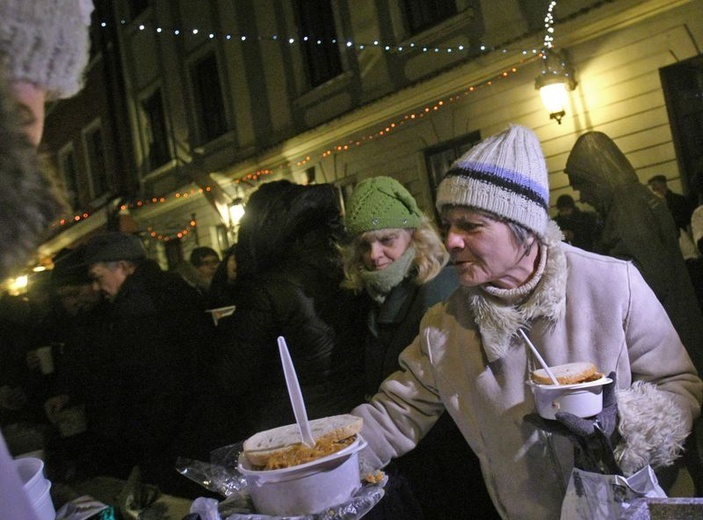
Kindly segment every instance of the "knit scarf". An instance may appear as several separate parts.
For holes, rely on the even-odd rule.
[[[416,255],[415,247],[410,246],[403,254],[386,268],[378,271],[361,270],[360,274],[367,292],[373,300],[381,304],[394,287],[401,283],[410,271]]]
[[[550,221],[544,238],[540,245],[540,254],[539,263],[535,275],[525,284],[515,289],[502,289],[491,286],[472,288],[468,290],[468,302],[480,331],[485,352],[489,362],[496,361],[505,355],[510,347],[512,337],[517,336],[519,328],[526,327],[535,319],[542,317],[553,323],[559,320],[565,312],[566,258],[560,246],[561,232],[554,222]]]

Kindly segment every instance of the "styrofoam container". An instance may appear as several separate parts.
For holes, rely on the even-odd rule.
[[[567,385],[548,385],[538,384],[528,380],[527,384],[531,387],[534,396],[538,413],[542,418],[554,420],[557,412],[567,412],[583,418],[595,416],[603,409],[603,386],[613,381],[607,377],[603,377],[590,382]]]
[[[54,520],[56,515],[55,510],[50,494],[51,482],[44,475],[44,464],[41,459],[30,457],[14,459],[18,473],[23,483],[23,488],[39,520]]]
[[[335,453],[308,463],[277,470],[253,470],[244,453],[239,455],[238,470],[245,476],[249,493],[256,511],[261,514],[279,516],[291,516],[315,513],[344,502],[361,488],[358,454],[367,444],[358,434],[357,439],[350,445]]]

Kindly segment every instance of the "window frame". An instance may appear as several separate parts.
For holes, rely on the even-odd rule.
[[[81,205],[79,174],[78,161],[76,150],[73,142],[69,142],[60,149],[57,154],[57,164],[67,196],[68,201],[72,210],[78,209]],[[67,157],[71,157],[72,161],[73,171],[69,173],[65,166]]]
[[[344,73],[344,67],[339,35],[337,27],[334,2],[330,0],[295,0],[293,6],[298,28],[298,38],[308,81],[312,89],[322,85]],[[326,10],[313,7],[313,1],[316,7],[323,3],[330,8]],[[327,18],[312,19],[312,16],[327,16]],[[325,50],[324,57],[319,51]],[[316,27],[309,27],[312,23]],[[319,30],[320,34],[315,33]]]
[[[226,102],[220,64],[215,50],[210,50],[192,59],[188,66],[188,70],[191,92],[193,114],[197,136],[197,146],[203,145],[215,140],[225,134],[231,129],[228,120]],[[202,85],[198,80],[202,73],[197,71],[198,66],[210,60],[214,61],[216,77],[215,87],[203,95]],[[211,134],[209,129],[211,128],[210,121],[207,116],[209,112],[206,106],[215,96],[219,101],[219,108],[211,112],[216,114],[215,118],[220,120],[218,125],[220,129]]]
[[[141,118],[140,130],[142,141],[142,153],[147,172],[158,170],[172,161],[174,157],[171,142],[168,122],[166,116],[166,108],[164,100],[163,89],[161,86],[156,86],[140,97],[139,102],[140,120]],[[155,137],[153,120],[153,116],[158,115],[149,111],[150,102],[158,95],[159,101],[160,113],[158,129],[158,134],[163,134],[163,142],[159,146],[162,150],[163,158],[159,157],[153,158],[157,154],[153,152],[156,148],[154,145],[157,141]]]
[[[98,199],[108,193],[112,190],[112,184],[109,172],[108,165],[105,142],[106,142],[104,129],[100,118],[97,118],[84,128],[81,133],[85,156],[84,160],[87,174],[89,190],[91,200]],[[92,136],[99,135],[101,147],[97,152],[99,157],[95,155]]]

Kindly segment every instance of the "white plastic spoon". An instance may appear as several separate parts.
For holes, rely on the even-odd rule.
[[[284,371],[288,391],[297,425],[298,425],[301,437],[303,443],[309,447],[314,447],[315,441],[309,424],[305,406],[302,394],[296,373],[284,338],[279,335],[278,340],[279,351]]]
[[[528,345],[534,355],[551,380],[553,384],[558,386],[559,382],[538,351],[535,346],[530,340],[525,333],[523,329],[519,329],[519,331],[527,345]]]

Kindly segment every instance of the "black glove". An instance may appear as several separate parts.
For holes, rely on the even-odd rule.
[[[567,412],[556,412],[556,421],[545,420],[535,414],[531,414],[526,417],[526,421],[546,431],[565,436],[571,440],[574,445],[574,464],[577,468],[591,472],[623,475],[615,460],[612,447],[614,439],[617,435],[617,425],[618,413],[615,393],[616,387],[616,373],[612,372],[607,376],[614,381],[603,388],[603,410],[595,416],[590,418],[581,418]]]

